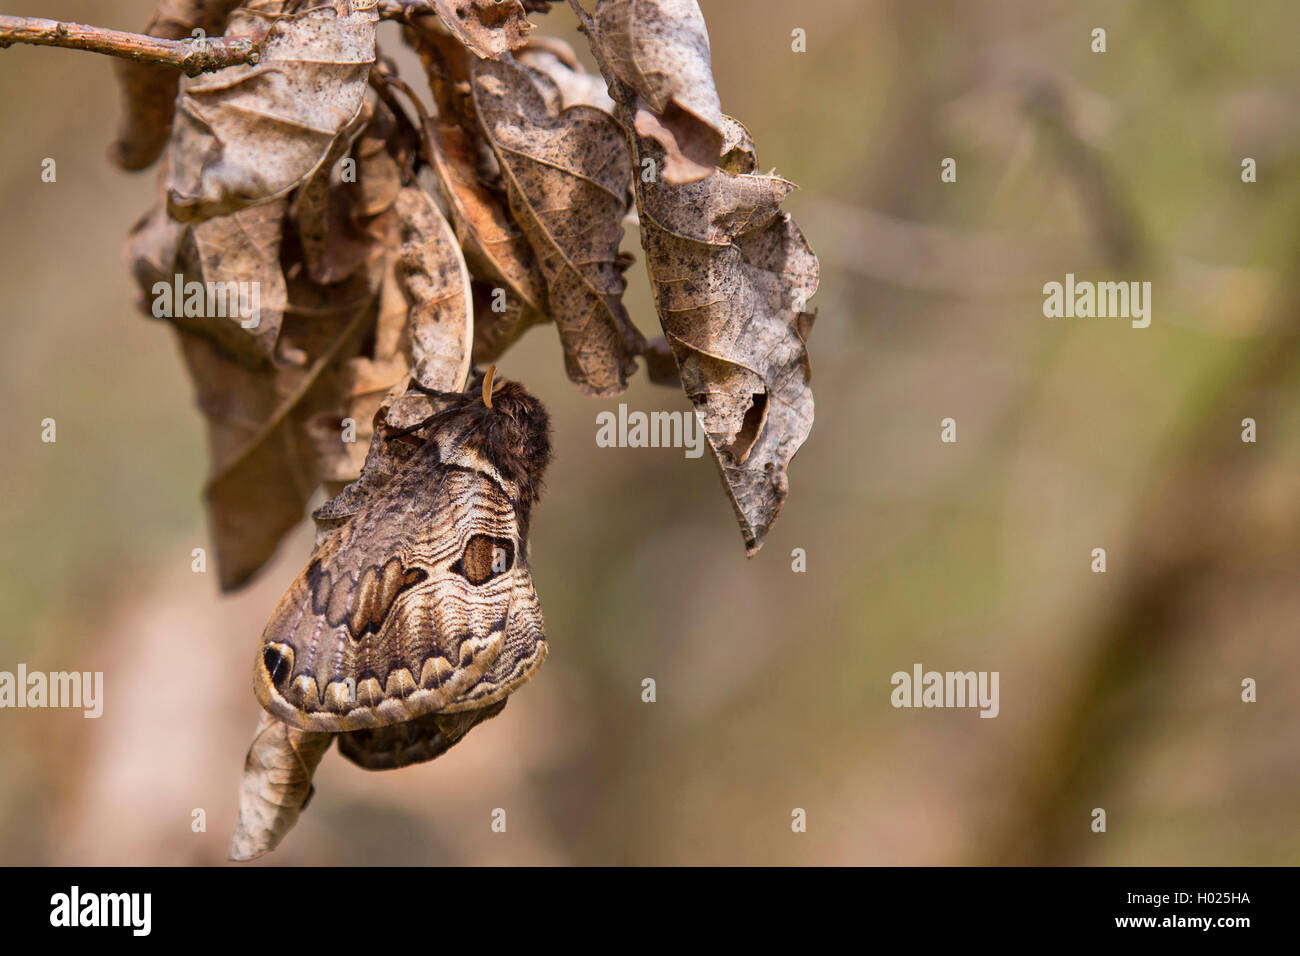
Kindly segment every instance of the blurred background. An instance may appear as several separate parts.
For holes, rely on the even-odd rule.
[[[639,377],[621,400],[587,400],[566,382],[554,331],[534,329],[500,363],[549,405],[557,452],[532,532],[532,558],[552,649],[544,667],[499,716],[433,763],[369,774],[329,752],[317,773],[315,799],[269,863],[530,864],[1294,864],[1300,861],[1300,305],[1295,283],[1300,245],[1300,7],[1288,0],[1061,3],[1042,0],[702,0],[723,107],[753,132],[761,163],[802,186],[786,203],[823,262],[811,351],[817,424],[790,471],[790,497],[762,552],[749,561],[712,462],[671,449],[598,449],[594,416],[603,409],[688,409],[685,397]],[[249,672],[267,614],[311,550],[307,521],[246,591],[222,598],[214,575],[191,572],[191,549],[209,546],[200,495],[206,469],[204,429],[169,328],[137,314],[120,243],[154,196],[153,174],[125,175],[104,159],[121,110],[108,58],[72,51],[19,46],[0,52],[0,395],[0,614],[0,669],[105,671],[103,718],[68,710],[0,710],[0,864],[214,864],[225,860],[244,755],[259,717]],[[1153,324],[1142,331],[1115,319],[1044,319],[1042,287],[1065,276],[1153,282]],[[925,669],[1000,671],[1000,714],[891,708],[891,673]],[[3,11],[141,30],[150,0],[0,0]],[[658,334],[647,283],[638,265],[626,301],[642,330]],[[568,10],[556,9],[539,28],[583,47]],[[958,443],[940,443],[940,420],[956,419]],[[1242,418],[1257,419],[1259,442],[1241,442]],[[1090,52],[1092,28],[1107,29],[1107,53]],[[957,159],[957,183],[940,182],[942,158]],[[57,159],[57,183],[41,182],[42,158]],[[1258,703],[1240,701],[1245,677],[1258,681]],[[1241,182],[1242,158],[1256,160],[1258,183]],[[57,443],[40,442],[45,417],[57,419]],[[1095,547],[1107,549],[1107,573],[1090,572]],[[508,811],[506,834],[489,830],[496,807]],[[657,681],[657,703],[641,702],[643,678]],[[807,811],[807,833],[791,832],[793,808]],[[792,572],[792,549],[806,549],[807,573]],[[1090,830],[1096,807],[1108,811],[1107,833]],[[398,32],[385,25],[380,46],[395,54]],[[807,53],[791,51],[793,29],[806,30]]]

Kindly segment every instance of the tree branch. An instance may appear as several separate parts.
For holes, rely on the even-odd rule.
[[[191,76],[240,64],[255,64],[259,58],[263,35],[238,37],[197,38],[173,40],[45,19],[0,15],[0,50],[16,43],[61,47],[105,54],[148,64],[178,69]]]

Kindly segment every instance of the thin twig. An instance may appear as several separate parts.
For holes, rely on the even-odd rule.
[[[0,50],[15,43],[61,47],[105,54],[148,64],[175,68],[192,77],[234,65],[258,63],[263,36],[254,36],[173,40],[45,19],[0,15]]]

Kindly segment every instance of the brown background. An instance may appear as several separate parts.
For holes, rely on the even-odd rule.
[[[722,105],[753,131],[761,162],[803,186],[787,202],[824,263],[812,348],[818,423],[790,472],[791,496],[762,553],[748,561],[712,464],[668,449],[597,449],[595,414],[618,403],[586,400],[566,383],[553,330],[535,329],[501,364],[552,407],[558,453],[533,530],[533,561],[552,646],[548,663],[500,716],[432,765],[368,775],[331,753],[321,765],[314,802],[271,863],[1300,863],[1300,641],[1300,349],[1295,281],[1300,215],[1300,63],[1293,54],[1300,17],[1293,2],[984,2],[704,0]],[[225,859],[242,759],[258,715],[248,676],[265,616],[310,550],[305,526],[245,593],[219,598],[214,575],[190,572],[191,548],[208,545],[199,493],[206,467],[202,425],[168,329],[136,314],[119,244],[153,197],[152,174],[124,175],[104,160],[120,110],[108,60],[85,53],[25,47],[0,51],[0,398],[0,613],[0,670],[104,670],[107,703],[97,722],[70,711],[0,711],[0,863],[215,863]],[[1002,716],[891,708],[889,676],[918,662],[938,670],[999,670]],[[1154,323],[1043,318],[1041,286],[1066,274],[1153,282]],[[0,0],[3,11],[141,29],[149,0]],[[687,408],[684,397],[637,380],[624,399],[632,409]],[[647,333],[656,323],[642,271],[634,267],[628,307]],[[580,45],[567,10],[542,25]],[[957,418],[958,444],[939,443],[939,421]],[[958,183],[939,182],[942,157],[958,158]],[[1258,418],[1260,442],[1239,442],[1244,416]],[[1259,680],[1259,703],[1239,701],[1241,678]],[[1107,548],[1108,573],[1089,573],[1091,548]],[[1093,26],[1108,29],[1108,53],[1088,51]],[[1241,157],[1259,161],[1258,184],[1240,182]],[[1091,808],[1107,808],[1109,832],[1090,833]],[[508,810],[508,833],[489,832],[492,808]],[[58,443],[40,443],[42,418],[58,420]],[[658,681],[658,703],[640,702],[642,678]],[[793,807],[807,809],[808,833],[791,833]],[[45,156],[58,160],[58,183],[39,180]],[[808,573],[791,573],[793,548],[807,549]],[[807,30],[808,53],[791,52],[792,28]],[[202,807],[208,830],[191,832],[191,810]]]

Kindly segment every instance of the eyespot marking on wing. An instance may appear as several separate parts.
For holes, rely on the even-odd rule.
[[[458,574],[477,587],[510,570],[514,566],[515,550],[514,543],[509,539],[480,534],[475,534],[469,539],[462,554],[450,569],[454,573]]]

